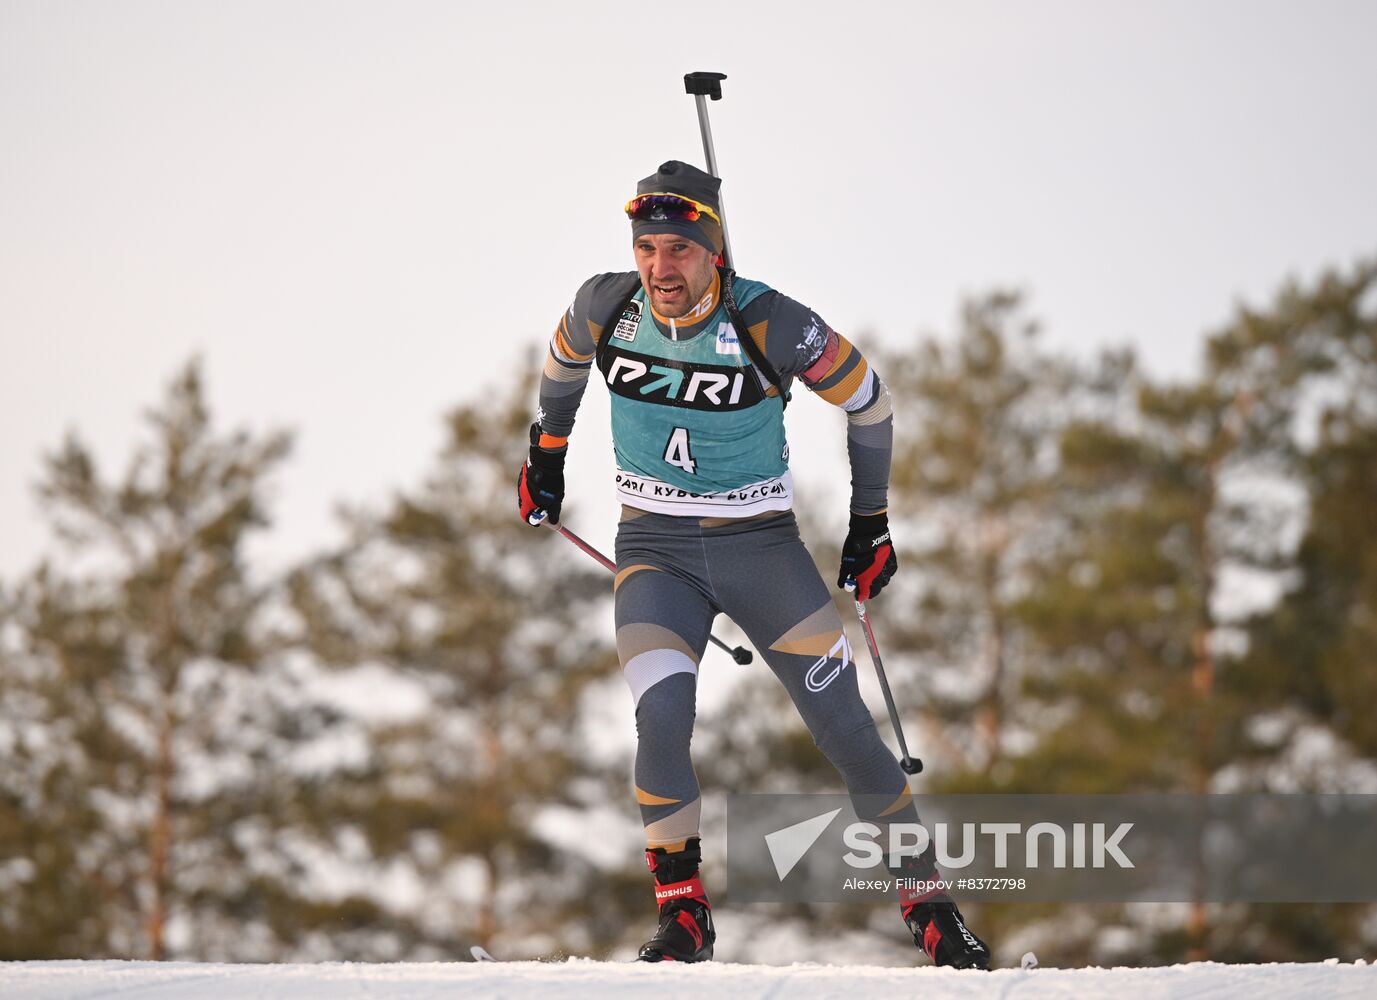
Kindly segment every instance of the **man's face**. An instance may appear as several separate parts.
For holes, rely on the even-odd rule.
[[[663,317],[677,319],[687,314],[699,301],[710,286],[715,272],[715,255],[701,244],[676,234],[652,234],[635,237],[633,246],[641,281],[651,305]]]

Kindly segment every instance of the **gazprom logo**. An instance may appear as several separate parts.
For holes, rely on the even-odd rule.
[[[737,334],[731,323],[725,322],[719,324],[716,336],[716,353],[720,355],[740,355],[741,349]]]

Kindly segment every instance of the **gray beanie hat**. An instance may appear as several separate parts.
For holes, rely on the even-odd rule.
[[[637,196],[658,193],[676,194],[708,206],[720,216],[720,179],[690,164],[675,160],[662,163],[656,173],[639,181],[637,185]],[[724,245],[721,225],[704,213],[696,221],[668,218],[632,219],[633,238],[643,235],[670,233],[683,236],[696,242],[715,253],[721,253]]]

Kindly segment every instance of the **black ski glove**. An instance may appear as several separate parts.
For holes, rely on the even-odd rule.
[[[555,451],[540,448],[539,443],[542,432],[541,425],[537,422],[531,425],[529,458],[520,469],[517,482],[520,516],[529,524],[540,524],[544,518],[532,522],[531,517],[541,511],[553,524],[558,524],[561,511],[565,487],[563,470],[567,453],[567,445]]]
[[[897,559],[891,541],[886,514],[861,515],[853,512],[850,516],[849,532],[843,544],[838,585],[844,589],[849,581],[855,583],[855,599],[864,602],[878,595],[897,570]]]

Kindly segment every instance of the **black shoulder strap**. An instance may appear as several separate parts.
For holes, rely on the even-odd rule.
[[[737,334],[738,341],[752,362],[779,393],[783,407],[787,407],[791,395],[777,371],[751,336],[734,297],[733,285],[736,274],[731,268],[719,266],[723,303],[729,318]]]

